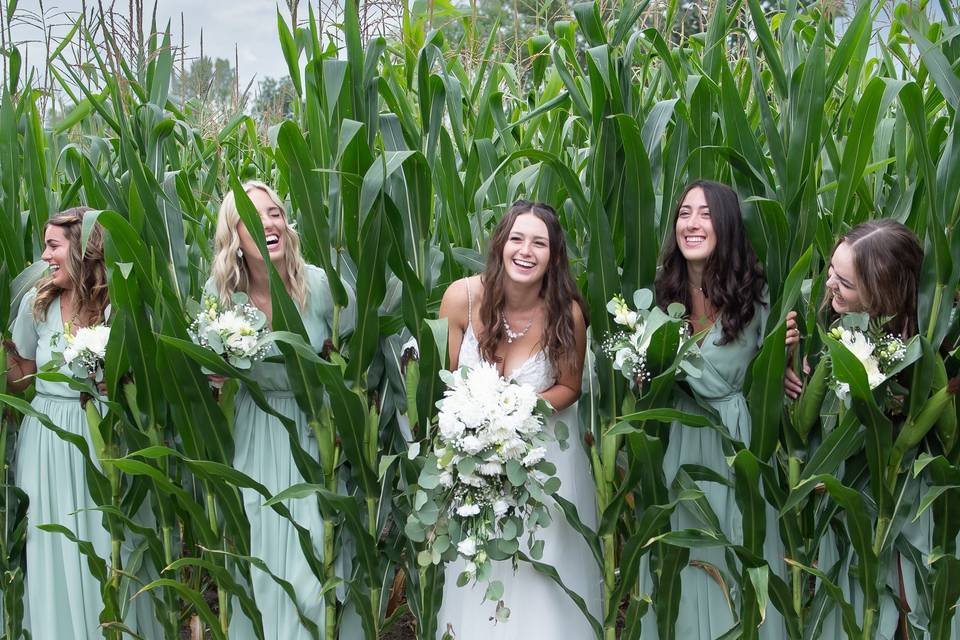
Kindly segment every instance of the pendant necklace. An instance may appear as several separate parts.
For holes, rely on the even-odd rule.
[[[533,316],[521,331],[516,332],[512,330],[507,320],[504,312],[501,312],[501,320],[502,326],[507,336],[507,340],[508,344],[512,343],[513,341],[521,339],[527,334],[531,327],[533,322]]]

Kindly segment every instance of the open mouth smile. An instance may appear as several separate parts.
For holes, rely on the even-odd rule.
[[[511,261],[514,265],[523,270],[528,270],[532,269],[537,265],[533,262],[515,258]]]

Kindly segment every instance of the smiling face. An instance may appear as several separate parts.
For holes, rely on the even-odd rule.
[[[697,187],[690,190],[679,207],[675,229],[677,245],[681,253],[688,263],[696,263],[703,264],[712,255],[717,243],[717,237],[714,230],[705,194],[702,188]]]
[[[50,276],[54,284],[62,289],[70,289],[73,285],[71,277],[70,256],[71,244],[66,235],[63,227],[51,224],[46,229],[44,236],[44,244],[45,248],[41,258],[48,263],[50,270]]]
[[[861,312],[865,310],[859,288],[859,280],[855,266],[855,257],[853,249],[847,242],[842,242],[836,248],[831,258],[826,285],[831,295],[831,304],[836,313],[846,313]]]
[[[259,213],[271,261],[278,265],[284,258],[286,232],[288,227],[284,212],[263,189],[254,188],[247,194]],[[244,257],[247,261],[262,262],[262,256],[254,240],[242,222],[236,227]]]
[[[503,249],[502,255],[505,275],[514,282],[527,284],[541,281],[549,266],[550,260],[550,243],[548,227],[543,220],[531,213],[525,213],[517,217],[510,231]]]

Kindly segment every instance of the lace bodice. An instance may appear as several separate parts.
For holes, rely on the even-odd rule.
[[[539,350],[511,372],[504,372],[505,377],[509,380],[532,387],[537,393],[541,393],[556,384],[556,376],[552,366],[544,350]],[[467,282],[468,302],[468,325],[460,349],[458,362],[459,366],[476,367],[482,362],[477,338],[472,325],[472,298],[468,278]]]

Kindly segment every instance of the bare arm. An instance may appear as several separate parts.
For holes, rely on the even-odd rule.
[[[7,355],[7,370],[6,377],[8,390],[15,392],[20,392],[26,389],[31,384],[32,380],[29,376],[35,374],[37,370],[35,361],[20,357],[12,341],[5,341],[4,345]]]
[[[465,278],[453,282],[443,294],[439,311],[439,317],[448,319],[448,336],[449,370],[454,371],[459,367],[459,352],[469,320],[468,315],[468,296]]]
[[[575,351],[576,355],[573,366],[564,366],[561,374],[554,385],[540,395],[546,400],[558,411],[565,409],[578,400],[581,394],[581,384],[586,347],[586,324],[581,310],[578,304],[574,301],[572,308],[574,323]]]

